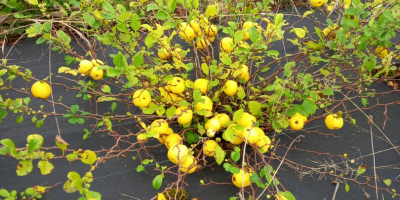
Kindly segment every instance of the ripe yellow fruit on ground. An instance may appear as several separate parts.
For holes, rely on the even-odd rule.
[[[332,114],[328,115],[325,119],[325,123],[328,129],[332,130],[337,129],[339,129],[343,127],[344,123],[343,118],[338,116],[338,114]]]
[[[160,134],[158,138],[156,139],[162,144],[164,144],[166,139],[169,135],[165,134]]]
[[[225,86],[224,93],[229,96],[232,96],[236,94],[238,90],[238,86],[237,82],[232,80],[228,80],[225,84]]]
[[[234,47],[234,41],[233,39],[229,37],[226,37],[221,40],[220,45],[221,51],[223,51],[229,53],[233,51]]]
[[[196,42],[196,47],[201,50],[206,49],[209,45],[210,44],[209,41],[204,38],[202,39],[201,40]]]
[[[185,83],[184,79],[183,79],[179,77],[173,77],[173,79],[167,83],[167,89],[173,93],[178,94],[180,94],[184,92],[186,85],[185,87]]]
[[[147,137],[146,133],[142,133],[137,135],[137,139],[139,143],[146,143],[148,141],[148,137]]]
[[[101,66],[104,65],[104,62],[98,59],[92,59],[91,62],[94,66],[95,67]]]
[[[95,68],[94,66],[90,72],[90,77],[91,75],[92,79],[97,80],[101,80],[103,77],[104,73],[102,69],[98,69],[98,68],[96,65]]]
[[[41,81],[38,81],[34,83],[31,88],[31,92],[34,97],[44,99],[48,98],[51,94],[51,89],[50,85],[45,82]]]
[[[262,136],[261,136],[259,140],[256,144],[257,148],[259,148],[262,154],[263,153],[269,152],[268,151],[271,145],[271,141],[269,137],[265,135],[264,135]]]
[[[182,38],[183,39],[187,42],[193,41],[192,40],[196,37],[195,32],[191,27],[186,25],[187,26],[183,26],[180,31],[179,34]]]
[[[213,43],[215,39],[215,37],[209,37],[210,44],[211,43]]]
[[[180,143],[182,139],[183,138],[179,135],[174,133],[169,135],[168,136],[164,141],[165,146],[169,149],[170,148],[173,146],[175,146],[175,145]]]
[[[213,107],[213,103],[211,99],[210,98],[206,96],[203,96],[200,98],[204,99],[204,103],[200,102],[197,103],[195,107],[195,110],[204,110],[211,111]]]
[[[244,112],[242,116],[239,120],[238,122],[237,120],[237,124],[242,125],[245,127],[251,127],[253,124],[253,122],[256,123],[256,118],[252,115],[246,112]]]
[[[193,117],[193,111],[191,110],[187,107],[179,107],[177,110],[176,108],[175,115],[179,116],[178,117],[178,122],[181,124],[186,124],[190,122],[191,122],[191,121]]]
[[[162,134],[166,134],[168,130],[169,126],[167,121],[163,119],[159,119],[154,121],[151,123],[151,131],[158,132],[156,133]]]
[[[200,89],[200,90],[202,94],[206,94],[208,89],[209,80],[205,79],[198,79],[194,82],[193,89]]]
[[[89,74],[91,69],[94,67],[93,63],[88,60],[81,60],[79,66],[78,70],[82,73],[85,74]]]
[[[210,119],[206,122],[205,127],[205,128],[208,132],[208,130],[212,130],[216,131],[220,129],[221,127],[220,121],[216,118],[215,117]]]
[[[197,20],[192,20],[189,24],[192,29],[193,29],[195,33],[199,35],[200,31],[201,31],[200,26],[200,25]]]
[[[163,60],[166,60],[170,58],[171,56],[171,55],[164,47],[163,49],[159,49],[158,52],[158,57]]]
[[[291,117],[289,121],[289,124],[292,130],[301,130],[304,126],[304,122],[302,117]]]
[[[135,106],[142,108],[148,106],[151,102],[151,96],[149,92],[150,91],[144,90],[146,89],[142,89],[134,92],[133,97],[133,102]]]
[[[291,117],[300,117],[304,120],[302,121],[305,122],[307,121],[307,117],[304,116],[298,113],[297,113]]]
[[[388,52],[388,49],[384,47],[377,47],[375,50],[376,57],[377,55],[379,58],[383,58],[387,56]]]
[[[243,131],[235,129],[235,126],[238,124],[232,124],[227,128],[231,128],[236,132],[236,136],[235,139],[232,143],[232,144],[237,145],[242,143],[243,141],[243,139],[241,139],[242,135],[242,133]]]
[[[187,172],[189,174],[193,173],[195,171],[197,166],[197,162],[193,155],[188,155],[186,156],[182,159],[181,164],[180,170],[185,173]]]
[[[233,174],[232,178],[232,182],[236,187],[240,188],[249,186],[251,183],[250,178],[250,174],[247,172],[241,169],[240,168],[240,172],[237,174]]]
[[[208,27],[205,29],[206,34],[210,37],[214,37],[218,34],[218,30],[216,26],[214,25],[212,25]]]
[[[259,141],[260,137],[260,136],[257,131],[257,130],[251,127],[246,127],[242,133],[242,137],[241,135],[243,141],[246,141],[247,138],[247,143],[251,144],[255,144]]]
[[[182,60],[186,57],[185,56],[182,52],[182,49],[180,48],[176,48],[175,51],[178,55],[178,58]]]
[[[248,69],[249,70],[248,66],[244,65],[241,65],[239,69],[237,70],[241,72],[239,76],[238,77],[238,78],[243,79],[245,79],[248,75],[249,77],[249,73]]]
[[[210,157],[214,157],[215,153],[215,149],[216,149],[218,145],[216,141],[214,140],[207,140],[204,145],[203,148],[203,152],[206,156]]]
[[[219,121],[221,126],[221,128],[226,127],[226,125],[230,120],[230,119],[229,115],[225,114],[226,113],[222,113],[215,116],[215,119],[216,117]]]
[[[324,3],[324,1],[322,0],[310,0],[311,6],[315,8],[321,7]]]
[[[183,158],[188,155],[189,151],[187,147],[185,145],[179,144],[177,144],[170,148],[169,149],[167,155],[169,160],[174,163],[177,164],[182,161]]]

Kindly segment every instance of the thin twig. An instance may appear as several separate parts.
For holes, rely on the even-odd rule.
[[[302,135],[298,135],[291,143],[288,147],[288,148],[281,161],[274,174],[271,178],[271,180],[265,185],[269,185],[274,179],[279,170],[285,159],[291,147],[294,143],[296,141],[300,138],[304,138],[306,136]],[[269,187],[266,187],[256,199],[260,199],[263,194],[267,189]]]
[[[62,136],[61,135],[61,134],[57,117],[56,112],[54,100],[53,91],[52,87],[50,87],[51,93],[51,98],[54,115],[58,132],[58,135]],[[51,69],[51,55],[52,49],[51,51],[52,39],[51,40],[52,35],[50,33],[49,48],[49,79],[50,85],[52,85],[52,81],[51,76],[52,76]],[[51,27],[50,31],[52,30],[53,24],[54,23],[50,23]]]
[[[368,123],[370,127],[371,143],[372,152],[373,164],[374,177],[376,190],[376,199],[379,200],[378,192],[377,181],[376,169],[375,154],[374,149],[373,138],[372,125],[374,124],[373,122],[372,115],[371,115],[369,116],[368,117]]]

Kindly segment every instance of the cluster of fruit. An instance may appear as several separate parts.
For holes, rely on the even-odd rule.
[[[325,119],[325,124],[328,129],[332,130],[336,129],[340,129],[343,127],[344,123],[341,113],[336,113],[338,114],[329,114]],[[307,117],[304,116],[298,113],[297,113],[291,117],[289,123],[290,126],[292,130],[302,130],[306,121],[307,121]]]
[[[84,60],[80,61],[79,68],[78,70],[83,74],[88,75],[88,74],[95,80],[101,80],[103,77],[103,71],[102,69],[98,69],[98,67],[104,65],[103,61],[96,59],[91,60],[93,61]],[[43,99],[47,99],[51,94],[51,88],[49,84],[43,81],[37,81],[32,85],[31,90],[32,95],[37,98]]]
[[[103,77],[103,70],[98,68],[100,66],[104,65],[104,63],[100,60],[98,59],[94,59],[90,61],[88,60],[84,60],[80,61],[79,67],[78,69],[82,74],[89,75],[95,80],[101,80]]]

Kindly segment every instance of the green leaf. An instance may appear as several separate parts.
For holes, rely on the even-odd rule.
[[[70,44],[71,40],[71,39],[64,31],[60,30],[58,30],[57,33],[57,35],[61,41],[65,44]]]
[[[227,162],[223,164],[223,166],[225,170],[225,171],[230,172],[230,170],[233,166],[229,163],[228,164]]]
[[[1,120],[5,118],[7,115],[8,114],[6,110],[0,110],[0,123],[1,125]]]
[[[28,3],[32,5],[38,5],[38,0],[28,0]]]
[[[81,156],[81,159],[82,163],[90,165],[92,165],[95,161],[96,163],[97,157],[96,153],[92,152],[94,151],[89,150],[85,150],[83,154],[79,155]]]
[[[302,106],[307,113],[310,114],[315,114],[315,113],[318,108],[318,107],[315,103],[315,102],[309,99],[304,99],[303,102]]]
[[[250,39],[254,44],[259,37],[259,34],[257,29],[255,27],[251,27],[248,31]]]
[[[67,174],[67,178],[70,180],[74,180],[72,181],[77,180],[81,180],[81,176],[76,172],[74,171],[72,171]]]
[[[251,101],[248,103],[248,107],[250,111],[250,113],[256,117],[262,116],[261,115],[262,113],[261,108],[261,104],[259,102],[255,101]]]
[[[280,13],[276,15],[274,21],[275,25],[279,25],[283,20],[283,14]]]
[[[165,11],[159,10],[155,15],[154,17],[160,20],[162,20],[162,21],[167,19],[168,17],[167,13],[163,12]]]
[[[245,98],[246,94],[243,87],[241,86],[239,86],[237,95],[240,100],[241,98],[241,100]]]
[[[241,157],[240,151],[236,151],[231,153],[231,157],[232,161],[236,163]]]
[[[78,159],[78,155],[76,153],[73,153],[66,155],[67,160],[70,162],[71,162]]]
[[[40,128],[43,124],[45,118],[44,118],[42,119],[41,119],[37,121],[36,120],[35,126],[38,128]]]
[[[164,176],[162,175],[164,174],[160,174],[156,176],[153,180],[152,185],[153,183],[153,188],[155,188],[157,190],[161,187]]]
[[[5,198],[10,197],[10,193],[6,190],[4,189],[0,189],[0,196],[5,197]]]
[[[32,154],[34,150],[35,150],[40,148],[42,144],[42,140],[38,138],[33,138],[35,139],[32,139],[29,141],[28,148],[29,153]]]
[[[153,162],[153,159],[144,159],[142,162],[143,165],[147,165]]]
[[[60,135],[56,135],[55,140],[55,142],[58,148],[59,147],[63,152],[64,155],[64,151],[68,148],[69,144],[64,140],[62,139]]]
[[[365,57],[363,63],[367,70],[371,73],[372,71],[375,67],[377,62],[376,60],[376,56],[374,54],[370,54],[370,56],[369,57]]]
[[[199,0],[193,0],[193,5],[196,10],[199,6]]]
[[[38,162],[38,167],[41,171],[41,174],[44,175],[50,174],[53,170],[54,168],[53,164],[46,160],[43,160]]]
[[[236,137],[236,132],[237,131],[233,130],[233,128],[229,128],[225,130],[222,136],[223,139],[227,141],[231,142],[235,141]]]
[[[284,191],[286,192],[279,191],[279,193],[282,197],[283,196],[288,200],[296,200],[295,196],[289,191]]]
[[[276,57],[279,56],[279,51],[273,50],[270,50],[266,51],[267,55],[272,57]]]
[[[110,87],[107,85],[102,85],[101,88],[102,92],[106,93],[110,93],[111,91]]]
[[[209,75],[209,68],[207,64],[206,63],[202,63],[201,66],[202,71],[203,69],[204,74]]]
[[[216,161],[218,164],[219,165],[223,162],[225,158],[226,152],[222,150],[222,149],[218,144],[215,150],[215,157]]]
[[[330,72],[327,70],[322,69],[320,70],[321,74],[322,74],[326,77],[329,76]]]
[[[385,10],[382,14],[385,18],[392,22],[396,20],[396,19],[392,14],[390,10],[389,8],[389,10]]]
[[[392,182],[390,179],[387,179],[383,180],[383,181],[388,188],[391,184]]]
[[[369,101],[365,98],[361,98],[361,101],[364,107],[366,107],[366,106],[368,102]]]
[[[342,24],[350,27],[357,28],[359,27],[359,24],[357,20],[353,19],[349,19],[345,18],[346,19],[342,19]]]
[[[140,172],[145,171],[145,170],[144,166],[140,165],[136,168],[137,173],[138,172]]]
[[[101,194],[99,192],[93,191],[88,191],[90,192],[86,193],[86,198],[89,200],[101,200]]]
[[[79,105],[72,105],[71,108],[71,113],[75,114],[76,115],[78,113],[79,109]]]
[[[312,11],[307,11],[303,14],[303,18],[304,18],[309,15],[315,12],[313,11],[315,10],[310,10]]]
[[[232,107],[228,105],[223,105],[226,109],[228,111],[231,113],[233,112]]]
[[[173,117],[175,115],[176,107],[172,106],[166,110],[166,112],[167,118]]]
[[[206,16],[208,17],[212,17],[216,15],[218,11],[218,9],[216,5],[208,5],[206,11]]]
[[[160,9],[159,6],[158,6],[155,4],[148,4],[146,9],[148,10],[146,11],[156,10]]]
[[[242,109],[240,109],[236,111],[233,116],[233,121],[235,122],[239,121],[243,114],[244,110]]]
[[[0,144],[1,144],[11,149],[15,149],[15,145],[13,141],[10,139],[7,138],[5,139],[0,140]]]
[[[113,111],[115,110],[117,106],[116,102],[113,102],[111,106],[111,112],[115,112]],[[82,114],[83,116],[83,113]],[[90,114],[90,113],[89,112],[89,114]]]
[[[200,90],[201,89],[197,89],[193,91],[193,96],[195,104],[196,103],[201,99],[202,94]]]
[[[133,13],[132,17],[130,19],[130,26],[135,32],[139,30],[140,28],[141,23],[140,20],[139,16],[135,13]]]
[[[304,29],[300,28],[294,28],[289,32],[294,32],[295,33],[297,37],[302,38],[304,38],[306,33]]]
[[[360,165],[358,168],[356,177],[354,178],[356,178],[360,175],[366,172],[366,170],[367,166],[365,165]]]
[[[345,189],[346,193],[348,193],[350,188],[347,182],[345,182]]]
[[[107,1],[103,1],[102,4],[102,8],[106,11],[114,15],[116,15],[116,11],[114,9],[113,5]]]
[[[113,62],[116,67],[118,67],[122,68],[126,66],[127,60],[126,62],[126,57],[124,56],[120,53],[119,53],[113,58]],[[108,69],[112,69],[114,68],[110,68]]]
[[[17,166],[17,168],[16,172],[18,176],[24,176],[30,173],[32,170],[33,169],[32,160],[21,160]]]
[[[21,123],[23,120],[23,114],[22,114],[16,118],[16,122],[19,123]]]
[[[143,56],[143,52],[141,52],[137,53],[134,57],[134,66],[139,66],[143,64],[144,63]]]

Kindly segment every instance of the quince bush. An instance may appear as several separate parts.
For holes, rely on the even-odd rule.
[[[391,59],[398,58],[400,46],[394,46],[391,40],[400,26],[396,9],[400,7],[398,2],[389,0],[378,3],[362,3],[356,0],[349,4],[341,4],[329,10],[345,8],[343,17],[336,18],[335,22],[328,18],[311,33],[307,28],[288,23],[282,13],[262,14],[271,9],[271,2],[267,1],[245,4],[241,1],[226,0],[224,6],[216,3],[208,5],[201,12],[199,0],[157,0],[153,2],[131,2],[126,6],[107,0],[92,0],[82,4],[78,12],[65,13],[67,18],[84,20],[84,26],[74,27],[70,24],[61,23],[66,29],[82,38],[88,50],[84,56],[78,54],[71,45],[71,38],[64,30],[53,27],[57,22],[50,20],[30,26],[26,31],[29,37],[39,37],[37,43],[51,44],[52,50],[67,54],[65,60],[70,67],[60,66],[58,73],[66,73],[60,77],[72,82],[77,86],[65,88],[80,91],[77,96],[98,106],[111,102],[111,112],[101,114],[79,110],[79,106],[58,102],[49,95],[39,96],[35,94],[41,89],[35,86],[33,95],[26,89],[13,88],[5,81],[1,80],[1,89],[8,89],[34,97],[39,97],[53,104],[66,108],[67,112],[63,115],[71,123],[83,124],[90,119],[96,120],[95,127],[103,127],[119,141],[108,151],[74,150],[68,149],[68,143],[58,135],[55,142],[63,154],[59,158],[65,158],[70,161],[79,160],[92,167],[83,178],[75,172],[70,172],[64,186],[66,192],[80,192],[84,199],[101,199],[100,193],[88,190],[93,179],[91,173],[101,162],[121,155],[126,152],[135,151],[142,163],[136,171],[143,171],[146,164],[156,161],[155,157],[145,158],[139,152],[153,147],[146,146],[150,139],[155,138],[168,149],[168,157],[174,165],[170,167],[156,165],[161,174],[154,178],[152,187],[159,189],[166,173],[185,176],[210,165],[214,161],[232,175],[232,184],[240,188],[240,199],[258,199],[266,192],[278,199],[296,199],[290,191],[282,192],[281,184],[276,177],[279,168],[274,169],[267,160],[275,159],[285,163],[285,158],[278,157],[273,153],[277,147],[276,138],[285,129],[302,130],[308,121],[325,118],[326,126],[330,129],[340,129],[343,125],[343,116],[347,116],[354,123],[349,110],[339,111],[338,106],[353,99],[360,99],[366,110],[367,98],[380,94],[366,87],[374,81],[392,80],[399,69],[391,64]],[[9,155],[22,160],[16,174],[25,175],[31,172],[33,159],[42,159],[38,166],[44,175],[54,167],[49,161],[54,158],[52,153],[45,153],[41,146],[43,138],[32,138],[26,148],[16,148],[11,140],[3,139],[0,154]],[[29,107],[30,97],[23,99],[0,99],[0,107],[22,115],[33,115],[32,121],[38,127],[42,126],[44,119],[56,113],[36,111]],[[35,81],[37,85],[52,84],[50,76],[43,80],[36,79],[29,69],[8,64],[4,58],[0,75],[8,74],[7,80],[11,81],[19,76],[28,82]],[[122,136],[113,128],[116,123],[133,121],[140,125],[140,130]],[[157,199],[174,199],[170,191],[180,191],[183,184],[181,178],[157,195]],[[275,50],[272,44],[280,44],[285,40],[298,47],[298,53],[290,54]],[[118,53],[110,55],[112,63],[105,62],[96,46],[108,45],[118,49]],[[127,149],[117,151],[113,149],[131,136],[138,140]],[[137,107],[142,113],[114,113],[117,106]],[[339,100],[333,96],[349,90],[357,95],[351,99],[345,95]],[[309,20],[315,11],[311,8],[300,20]],[[85,129],[85,140],[95,131]],[[7,110],[0,110],[0,120],[7,115]],[[179,124],[179,129],[175,134],[171,124]],[[85,80],[71,79],[77,76],[88,76]],[[289,33],[294,33],[292,38],[284,38]],[[184,11],[188,17],[177,16]],[[21,123],[24,117],[18,117],[17,122]],[[251,154],[245,149],[252,147]],[[37,121],[37,115],[44,117]]]

